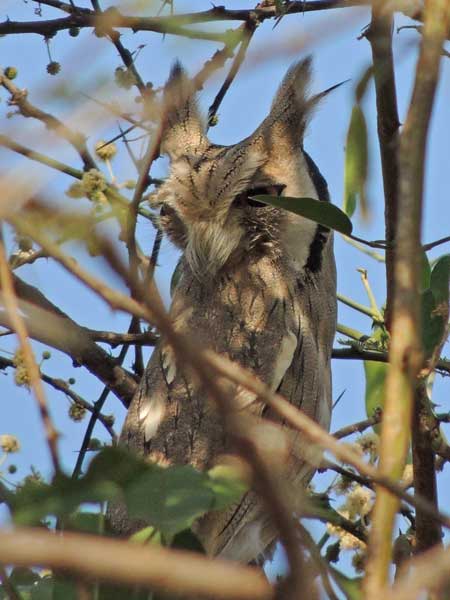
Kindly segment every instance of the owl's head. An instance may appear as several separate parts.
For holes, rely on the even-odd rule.
[[[275,97],[269,114],[252,135],[233,146],[219,146],[208,141],[205,126],[198,109],[193,85],[179,64],[175,64],[165,88],[164,99],[164,132],[161,142],[161,152],[170,156],[170,170],[168,178],[151,197],[151,205],[160,209],[160,225],[173,242],[182,249],[193,273],[200,278],[214,276],[229,265],[237,263],[253,253],[274,253],[282,251],[279,241],[286,216],[281,210],[253,201],[251,197],[258,194],[317,197],[317,190],[311,177],[309,159],[302,150],[304,131],[313,109],[322,95],[308,97],[307,89],[311,76],[311,58],[306,58],[289,69]]]

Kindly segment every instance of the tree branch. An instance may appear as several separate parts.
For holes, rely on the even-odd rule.
[[[237,364],[209,350],[200,351],[196,344],[175,331],[156,288],[152,283],[151,291],[144,294],[142,289],[134,291],[138,301],[110,288],[64,254],[59,247],[21,219],[15,216],[9,216],[8,220],[23,233],[33,238],[68,271],[101,297],[113,308],[125,311],[158,327],[181,360],[189,364],[208,388],[215,399],[227,411],[232,404],[232,396],[224,394],[222,387],[217,384],[217,374],[222,376],[254,393],[256,397],[272,408],[279,417],[293,428],[302,432],[311,443],[332,452],[337,459],[352,466],[375,483],[412,505],[426,511],[446,527],[450,527],[450,518],[439,512],[425,499],[411,496],[393,479],[379,473],[378,469],[367,463],[345,444],[341,444],[312,419],[292,405],[280,395],[273,392],[261,381]],[[129,286],[136,285],[129,281],[129,272],[109,242],[105,239],[98,238],[97,242],[108,263],[116,273],[126,281]]]
[[[377,410],[375,414],[371,417],[344,427],[332,434],[337,439],[341,439],[350,435],[354,433],[360,433],[372,426],[379,423],[381,421],[382,415],[381,410]]]
[[[0,68],[0,86],[4,87],[10,94],[9,104],[17,106],[20,113],[23,117],[37,119],[46,125],[51,130],[71,144],[79,154],[86,169],[97,168],[94,160],[87,149],[85,138],[82,134],[73,131],[58,119],[49,113],[45,112],[29,102],[27,98],[28,92],[20,89],[8,78],[4,74]]]
[[[125,541],[67,532],[62,536],[38,529],[24,529],[0,532],[0,563],[21,566],[44,566],[56,570],[63,570],[78,577],[147,588],[169,594],[219,600],[273,600],[274,591],[260,570],[219,559],[212,559],[187,551],[171,550],[155,545],[138,545]]]
[[[395,280],[394,275],[395,253],[395,229],[397,221],[398,199],[398,137],[400,124],[398,115],[392,43],[393,17],[392,13],[388,12],[383,2],[374,2],[372,6],[372,21],[365,34],[371,45],[374,69],[374,75],[376,94],[378,136],[381,156],[385,204],[386,271],[387,297],[385,318],[389,329],[390,323]]]
[[[395,480],[401,477],[409,444],[411,429],[411,420],[416,382],[423,361],[421,345],[419,281],[421,248],[420,237],[426,141],[438,77],[442,46],[448,31],[450,6],[447,0],[426,0],[425,21],[412,98],[399,146],[399,190],[396,232],[396,246],[394,272],[395,284],[391,324],[390,364],[387,376],[380,450],[380,470],[383,475]],[[379,599],[388,579],[388,571],[392,553],[392,531],[399,501],[385,490],[378,488],[373,515],[365,584],[367,600]]]
[[[439,423],[433,414],[427,394],[426,386],[424,381],[417,386],[415,398],[415,406],[413,411],[412,430],[412,449],[414,480],[414,493],[428,499],[428,501],[438,507],[437,483],[436,479],[435,456],[432,446],[432,436],[435,430],[439,431]],[[420,510],[416,510],[416,535],[417,551],[422,552],[437,544],[442,544],[442,531],[439,523],[425,514]]]
[[[65,380],[52,377],[40,371],[40,376],[43,381],[55,389],[63,393],[76,403],[80,405],[90,412],[94,412],[94,406],[76,393]],[[117,437],[111,425],[111,418],[101,413],[98,416],[98,420],[102,423],[114,442]],[[16,368],[16,367],[13,361],[2,356],[0,356],[0,371],[9,368]]]
[[[115,395],[122,401],[124,405],[128,406],[137,387],[137,383],[134,377],[123,368],[119,366],[114,358],[93,342],[88,330],[80,326],[67,315],[54,305],[38,290],[14,275],[14,285],[17,295],[20,300],[19,304],[27,319],[27,326],[30,337],[59,350],[66,354],[76,363],[85,367],[105,384],[109,386]],[[0,313],[0,324],[10,328],[10,321],[5,313]]]
[[[59,161],[49,157],[39,152],[33,150],[23,145],[16,142],[7,136],[0,134],[0,145],[30,159],[45,165],[76,178],[81,180],[83,176],[83,172]]]
[[[23,360],[24,366],[28,374],[30,386],[35,396],[46,438],[48,448],[55,473],[57,475],[60,471],[60,462],[57,444],[59,436],[55,428],[49,412],[44,390],[40,376],[40,372],[35,360],[34,354],[29,339],[25,319],[19,310],[19,306],[13,283],[13,277],[9,267],[3,241],[3,237],[0,232],[0,282],[5,309],[12,328],[17,335],[20,345],[20,350],[23,355]]]

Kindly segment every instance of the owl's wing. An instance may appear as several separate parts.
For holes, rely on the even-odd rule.
[[[271,265],[266,272],[253,275],[248,270],[240,277],[226,278],[214,288],[194,287],[186,275],[174,296],[172,315],[175,328],[197,340],[200,347],[209,347],[251,371],[274,390],[281,389],[291,402],[317,418],[317,405],[330,403],[317,368],[320,362],[320,320],[314,314],[313,292],[311,297],[292,280]],[[221,455],[233,451],[214,402],[185,366],[176,360],[169,346],[162,341],[154,351],[141,384],[130,408],[122,434],[122,442],[137,451],[163,463],[190,464],[199,469],[209,469]],[[275,539],[276,533],[257,494],[249,491],[239,503],[225,511],[211,513],[199,522],[197,531],[208,552],[250,562],[264,551]],[[253,395],[238,388],[237,395],[243,409],[247,405],[260,415],[265,405],[256,403]],[[310,467],[303,476],[299,465],[298,479],[308,478]]]

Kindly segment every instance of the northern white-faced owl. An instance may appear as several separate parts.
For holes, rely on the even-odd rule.
[[[322,95],[308,96],[312,60],[308,58],[290,67],[275,97],[269,115],[251,136],[232,146],[219,146],[208,141],[191,83],[178,64],[174,67],[165,89],[165,127],[160,150],[170,157],[170,174],[151,199],[154,207],[160,209],[160,224],[165,233],[182,252],[179,281],[174,292],[170,313],[175,329],[197,341],[200,348],[210,348],[245,367],[328,430],[331,416],[331,353],[336,321],[336,281],[332,233],[326,228],[287,211],[251,200],[255,194],[284,195],[290,197],[309,197],[329,202],[327,184],[303,146],[304,133],[312,111]],[[199,469],[209,469],[221,454],[232,452],[218,409],[202,387],[177,361],[163,338],[154,351],[128,413],[121,438],[127,447],[164,464],[190,464]],[[235,507],[211,514],[199,521],[196,530],[208,553],[248,562],[263,554],[273,543],[277,534],[263,503],[256,493],[250,490]],[[289,473],[293,485],[304,489],[312,474],[313,468],[297,459]],[[112,506],[110,513],[115,528],[125,534],[132,529],[122,508]],[[250,403],[249,409],[268,419],[271,416],[263,405]]]

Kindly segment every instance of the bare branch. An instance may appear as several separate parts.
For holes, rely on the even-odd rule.
[[[217,115],[217,112],[223,99],[234,80],[243,62],[253,35],[256,29],[257,24],[255,20],[248,20],[244,25],[242,29],[242,41],[238,52],[232,64],[229,72],[224,82],[208,110],[208,123],[211,127]]]
[[[381,421],[382,415],[381,410],[379,410],[371,417],[366,419],[352,424],[344,427],[332,434],[337,439],[341,439],[350,435],[354,433],[360,433],[372,426],[379,423]]]
[[[59,436],[54,426],[49,413],[46,399],[40,376],[39,368],[36,363],[31,345],[28,336],[25,320],[20,313],[19,306],[14,288],[12,275],[9,268],[2,238],[0,240],[0,280],[5,308],[11,323],[11,327],[16,333],[20,343],[20,349],[23,354],[23,358],[30,380],[30,385],[35,395],[46,437],[48,447],[55,472],[57,474],[60,470],[60,463],[57,446],[57,441]]]
[[[76,403],[80,405],[88,411],[92,413],[95,409],[94,406],[76,393],[67,382],[61,379],[52,377],[44,373],[40,369],[40,376],[43,381],[55,389],[63,393]],[[116,441],[116,435],[111,425],[111,418],[101,413],[98,416],[98,420],[102,423],[114,442]],[[2,356],[0,356],[0,370],[8,368],[16,368],[16,367],[13,361]]]
[[[32,338],[59,350],[71,357],[78,364],[84,366],[104,383],[108,385],[116,396],[127,406],[128,406],[137,387],[137,383],[134,377],[123,368],[119,366],[114,358],[93,342],[88,330],[80,326],[51,302],[39,291],[16,276],[14,276],[14,286],[19,300],[19,304],[27,319],[27,327],[29,334]],[[10,327],[10,321],[5,313],[0,313],[0,323],[5,326]]]
[[[59,161],[49,157],[39,152],[37,152],[23,145],[16,142],[7,136],[5,135],[0,135],[0,145],[28,158],[64,173],[81,180],[83,175],[83,172]]]
[[[66,532],[61,536],[39,529],[16,529],[0,532],[0,563],[21,566],[37,565],[65,571],[85,578],[143,587],[171,594],[207,599],[212,597],[218,600],[271,600],[274,596],[274,590],[259,570],[220,559],[213,560],[191,552],[167,549],[156,545],[138,545],[124,541]]]
[[[426,251],[443,244],[450,242],[450,235],[446,237],[442,238],[430,243],[423,245],[423,250]]]
[[[414,478],[414,493],[426,498],[438,508],[437,482],[436,478],[435,455],[432,444],[432,437],[435,431],[439,434],[439,423],[433,413],[424,382],[418,385],[416,390],[412,424],[412,451]],[[420,510],[416,511],[416,535],[417,551],[422,552],[437,544],[442,544],[442,531],[439,523],[425,514]]]
[[[390,366],[387,374],[380,452],[380,470],[383,475],[395,480],[401,477],[410,440],[412,415],[415,389],[423,360],[421,347],[419,282],[421,249],[420,238],[425,157],[428,129],[438,77],[442,46],[448,31],[450,15],[450,6],[447,0],[428,0],[425,5],[425,21],[412,98],[400,140],[399,151],[399,187],[394,274],[395,284],[391,324]],[[389,566],[392,554],[392,532],[399,499],[382,489],[378,489],[373,515],[365,587],[368,600],[378,599],[387,582]]]
[[[372,21],[365,34],[371,45],[373,61],[376,93],[378,135],[382,166],[385,201],[385,236],[387,244],[386,253],[386,274],[387,294],[385,318],[389,329],[394,292],[394,283],[395,229],[397,221],[398,197],[398,137],[400,124],[398,115],[392,41],[393,16],[386,8],[383,2],[374,2],[372,6]]]
[[[106,331],[101,331],[86,329],[86,331],[94,341],[107,343],[113,347],[120,345],[128,344],[132,345],[153,346],[156,344],[159,338],[155,333],[148,331],[141,333],[118,333]]]
[[[48,128],[67,141],[76,149],[81,158],[86,169],[96,168],[96,164],[89,152],[87,148],[84,136],[82,134],[73,131],[58,119],[49,113],[45,112],[29,102],[27,98],[29,92],[20,89],[8,78],[4,74],[0,69],[0,86],[4,87],[9,93],[11,97],[9,101],[11,105],[17,106],[20,112],[24,117],[37,119],[46,125]]]

